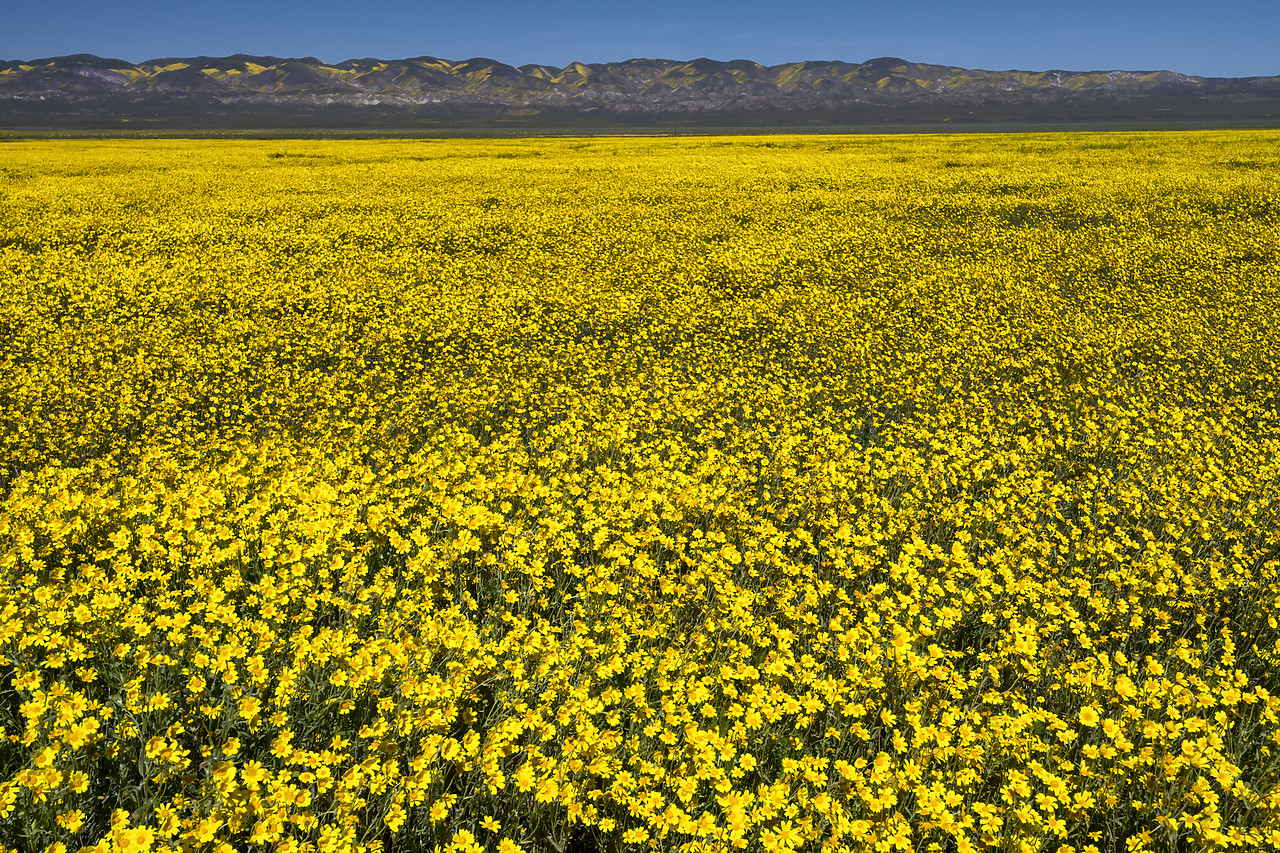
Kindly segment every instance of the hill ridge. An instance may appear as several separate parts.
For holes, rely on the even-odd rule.
[[[0,61],[0,123],[43,117],[52,121],[127,119],[177,115],[214,121],[236,115],[271,114],[284,119],[337,114],[407,120],[483,114],[498,119],[517,115],[596,116],[638,120],[711,116],[843,116],[852,121],[885,117],[939,119],[953,115],[1025,117],[1231,113],[1265,115],[1280,114],[1280,76],[1235,78],[1202,77],[1165,70],[1148,71],[988,70],[915,62],[891,55],[862,61],[810,60],[768,66],[749,60],[631,58],[620,62],[510,65],[484,56],[455,60],[426,55],[392,61],[367,57],[327,63],[313,57],[283,57],[240,54],[224,57],[164,57],[136,63],[84,54],[39,59]]]

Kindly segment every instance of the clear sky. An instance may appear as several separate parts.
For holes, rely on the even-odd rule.
[[[963,2],[952,0],[821,0],[817,2],[735,1],[610,3],[605,0],[473,0],[369,0],[364,5],[346,0],[223,0],[214,4],[167,0],[63,0],[57,3],[13,3],[0,17],[0,59],[29,59],[84,52],[136,62],[161,57],[244,53],[288,57],[314,56],[328,62],[361,57],[392,59],[429,55],[455,60],[482,56],[515,65],[534,63],[562,66],[574,61],[603,62],[639,57],[677,59],[751,59],[765,64],[830,59],[858,62],[880,56],[993,70],[1170,70],[1206,76],[1280,75],[1280,0],[1181,3],[1176,0],[1107,0]]]

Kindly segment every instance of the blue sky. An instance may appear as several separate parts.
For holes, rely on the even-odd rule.
[[[65,0],[59,3],[15,3],[1,16],[0,59],[28,59],[82,52],[134,61],[171,56],[250,54],[317,57],[328,62],[367,56],[389,59],[431,55],[456,60],[480,56],[514,64],[537,63],[562,66],[572,61],[601,62],[640,57],[679,59],[749,59],[769,64],[811,59],[861,60],[882,56],[984,69],[1143,70],[1164,69],[1207,76],[1280,75],[1280,1],[1260,0],[1186,4],[1148,0],[1073,0],[1069,2],[956,2],[952,0],[773,2],[715,0],[701,3],[624,3],[529,0],[450,0],[370,0],[364,6],[345,0],[267,2],[232,0],[210,3]]]

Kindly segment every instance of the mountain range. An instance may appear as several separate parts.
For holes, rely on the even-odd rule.
[[[332,65],[317,59],[238,55],[226,57],[163,58],[137,63],[81,54],[33,60],[0,61],[0,126],[100,126],[133,122],[177,126],[246,126],[437,125],[455,120],[499,122],[580,121],[650,123],[677,121],[734,123],[826,121],[839,122],[1050,120],[1266,118],[1280,116],[1280,76],[1240,78],[1197,77],[1168,71],[986,71],[883,57],[862,62],[810,61],[768,66],[749,61],[634,59],[612,63],[513,66],[480,57],[457,62],[428,56],[400,60],[354,59]]]

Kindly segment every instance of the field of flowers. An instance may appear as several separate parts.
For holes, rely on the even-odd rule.
[[[422,141],[43,141],[0,144],[0,844],[17,851],[432,851],[1140,851],[1280,848],[1280,133],[1204,133]]]

